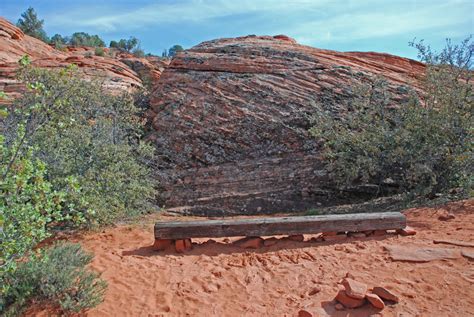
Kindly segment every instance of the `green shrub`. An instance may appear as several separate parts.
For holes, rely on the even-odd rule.
[[[11,286],[1,299],[3,306],[0,312],[6,315],[17,315],[33,301],[57,308],[66,313],[80,312],[96,306],[102,302],[106,287],[106,283],[95,273],[85,268],[92,261],[92,255],[84,252],[78,244],[63,243],[55,245],[32,256],[28,261],[19,263],[17,270],[7,275],[3,280]]]
[[[123,51],[130,52],[139,47],[139,42],[140,42],[137,38],[133,37],[128,38],[130,39],[120,39],[118,42],[114,40],[110,42],[109,47],[111,48],[115,48]]]
[[[45,178],[46,173],[45,164],[36,159],[32,158],[32,151],[28,149],[19,157],[16,151],[19,141],[15,139],[14,146],[7,148],[1,135],[1,147],[0,216],[0,278],[6,272],[15,270],[16,260],[21,259],[33,247],[48,236],[47,225],[62,220],[62,205],[66,193],[53,191],[51,184]],[[8,286],[2,283],[3,288]],[[24,135],[20,130],[20,136]]]
[[[95,50],[95,55],[98,56],[105,56],[105,52],[103,48],[101,47],[96,47]]]
[[[145,57],[145,54],[143,50],[139,48],[135,48],[133,51],[133,55],[136,57],[141,58]]]
[[[143,133],[143,124],[140,110],[134,104],[132,95],[111,96],[104,92],[99,83],[81,80],[74,67],[61,70],[47,70],[24,66],[20,72],[20,78],[29,88],[22,97],[16,100],[14,107],[16,111],[7,120],[6,131],[10,138],[16,135],[18,122],[27,122],[26,141],[37,149],[33,154],[48,165],[48,176],[55,189],[74,188],[79,190],[68,190],[66,200],[74,206],[73,210],[66,207],[62,213],[71,218],[85,218],[88,225],[98,225],[144,213],[150,210],[155,190],[149,164],[153,157],[154,148],[141,140]]]
[[[50,227],[55,226],[65,221],[77,224],[83,220],[79,214],[75,213],[74,205],[65,201],[68,195],[75,192],[79,188],[70,186],[71,179],[66,180],[66,186],[60,190],[55,190],[48,178],[46,166],[43,162],[33,156],[35,149],[27,144],[27,123],[21,121],[16,124],[16,129],[14,137],[8,145],[4,135],[0,135],[0,249],[0,298],[9,290],[10,284],[4,281],[5,275],[14,273],[17,268],[17,263],[24,260],[38,243],[50,236]],[[3,303],[0,299],[0,311]],[[64,213],[65,208],[70,213]],[[74,212],[74,216],[69,215]]]
[[[381,78],[372,79],[369,83],[353,87],[353,97],[347,104],[348,114],[338,116],[322,110],[315,114],[310,132],[322,142],[323,156],[326,162],[332,181],[343,187],[361,184],[377,184],[382,191],[388,188],[394,189],[398,192],[416,196],[421,195],[429,197],[461,187],[468,189],[472,187],[473,147],[473,97],[471,84],[473,47],[470,39],[459,46],[449,46],[439,54],[434,53],[420,42],[418,47],[423,56],[430,58],[424,83],[424,93],[418,96],[413,93],[410,102],[393,106],[387,82]]]
[[[97,35],[91,35],[85,32],[74,32],[68,39],[68,44],[69,44],[73,46],[79,46],[98,47],[105,47],[105,42]]]

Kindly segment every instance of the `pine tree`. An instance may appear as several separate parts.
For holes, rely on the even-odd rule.
[[[33,7],[29,7],[25,12],[21,14],[21,18],[18,20],[17,25],[24,33],[31,36],[41,40],[44,42],[48,43],[49,41],[48,37],[46,33],[43,28],[44,20],[38,19],[37,15]]]

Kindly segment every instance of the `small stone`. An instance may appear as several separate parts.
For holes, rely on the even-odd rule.
[[[322,290],[318,287],[313,287],[308,293],[309,296],[312,296],[320,292]]]
[[[391,291],[385,288],[381,287],[374,287],[372,291],[372,293],[379,296],[380,298],[398,303],[400,298]]]
[[[397,232],[399,234],[403,236],[411,236],[416,234],[416,231],[412,228],[408,226],[402,229],[398,229]]]
[[[450,213],[445,214],[441,215],[437,218],[441,221],[448,221],[456,218],[454,214]]]
[[[312,317],[313,315],[307,311],[305,310],[300,310],[298,313],[298,317]]]
[[[369,293],[367,294],[366,295],[366,299],[376,308],[380,309],[384,309],[385,307],[385,305],[383,301],[379,296],[374,294]]]
[[[192,248],[192,244],[191,239],[184,239],[184,242],[185,250],[191,250]]]
[[[335,305],[335,309],[339,311],[341,311],[345,309],[345,308],[342,304],[338,303]]]
[[[365,302],[365,297],[362,299],[356,299],[348,296],[344,290],[340,290],[336,296],[335,299],[346,307],[349,308],[356,308],[362,306]]]
[[[334,249],[337,251],[343,251],[344,249],[345,248],[341,245],[336,245]]]
[[[181,253],[183,253],[186,249],[185,243],[184,240],[176,240],[175,243],[175,248],[176,252]]]
[[[275,245],[278,241],[278,239],[273,237],[271,238],[265,239],[263,242],[264,246],[268,247],[271,246]]]
[[[173,240],[169,239],[155,239],[155,241],[153,247],[155,249],[159,251],[161,251],[165,250],[170,247],[173,243]]]
[[[383,236],[387,234],[386,230],[375,230],[373,233],[374,236]]]
[[[367,291],[367,285],[363,283],[354,280],[350,278],[346,278],[342,281],[342,285],[345,287],[345,291],[347,295],[355,299],[364,299]]]
[[[292,235],[288,236],[288,239],[292,241],[295,241],[300,242],[304,241],[304,236],[301,234],[297,235]]]
[[[237,245],[243,248],[257,249],[263,246],[263,239],[259,237],[248,237],[241,239],[234,242]]]

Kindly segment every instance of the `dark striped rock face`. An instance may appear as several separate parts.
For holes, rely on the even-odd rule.
[[[350,97],[350,87],[353,81],[380,74],[388,78],[395,102],[404,98],[408,87],[417,87],[419,75],[424,71],[423,63],[387,54],[351,52],[345,53],[318,49],[300,45],[286,36],[248,36],[239,38],[222,39],[202,43],[178,55],[163,72],[155,90],[148,115],[153,128],[150,138],[156,145],[159,155],[156,170],[165,191],[164,198],[165,205],[179,211],[206,214],[256,213],[298,211],[317,206],[325,206],[349,200],[349,196],[336,199],[326,179],[326,173],[318,157],[317,143],[308,135],[309,117],[315,110],[314,104],[318,104],[337,113],[344,111],[343,101]]]

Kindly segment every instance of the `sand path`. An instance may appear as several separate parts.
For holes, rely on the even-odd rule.
[[[460,250],[467,249],[459,246],[434,244],[433,239],[445,239],[474,243],[474,200],[449,204],[439,208],[419,208],[406,211],[410,225],[417,230],[417,235],[406,237],[391,235],[359,239],[350,238],[340,243],[280,241],[273,246],[250,251],[240,249],[222,238],[215,241],[196,239],[194,249],[184,254],[178,254],[171,251],[157,252],[152,249],[153,235],[153,220],[145,224],[121,226],[107,229],[99,233],[87,234],[78,240],[86,249],[96,254],[91,267],[100,272],[109,284],[105,300],[102,304],[87,313],[89,316],[297,316],[299,310],[304,309],[318,316],[474,316],[474,262],[461,256],[455,259],[430,261],[426,263],[393,262],[384,247],[388,245],[401,246],[439,247]],[[338,288],[337,282],[348,272],[369,286],[387,286],[402,298],[399,304],[387,307],[381,312],[367,306],[355,310],[335,311],[333,300]],[[438,216],[447,211],[454,213],[457,218],[447,221],[438,221]],[[321,290],[313,295],[309,295],[314,288]]]

